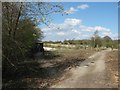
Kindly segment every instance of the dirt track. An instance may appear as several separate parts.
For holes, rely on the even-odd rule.
[[[53,88],[107,88],[111,87],[107,85],[108,81],[107,83],[107,77],[106,73],[109,73],[106,71],[105,56],[110,50],[106,50],[98,52],[91,56],[86,60],[80,64],[81,65],[76,68],[73,68],[69,71],[68,72],[69,75],[64,77],[68,77],[62,81],[61,81],[56,84],[50,87]],[[117,89],[117,86],[116,87]]]

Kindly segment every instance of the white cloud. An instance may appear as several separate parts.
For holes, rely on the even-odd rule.
[[[73,33],[81,34],[81,32],[75,29],[71,30]]]
[[[83,10],[88,8],[90,7],[86,4],[81,4],[83,5],[80,5],[75,8],[71,7],[67,10],[64,11],[63,14],[72,14],[76,12],[77,11],[79,10],[77,9],[82,9]]]
[[[54,23],[51,23],[48,27],[44,28],[42,28],[42,31],[51,31],[51,29],[56,29],[55,25],[56,26]]]
[[[67,30],[71,29],[71,28],[81,24],[82,20],[74,18],[66,18],[64,21],[64,23],[58,24],[51,23],[48,27],[44,28],[42,28],[42,31],[52,31],[63,30]]]
[[[82,21],[79,19],[74,19],[76,18],[70,19],[72,18],[69,18],[65,19],[64,23],[68,25],[74,26],[79,25]]]
[[[110,29],[100,26],[91,27],[82,25],[78,27],[80,28],[80,29],[85,32],[93,32],[97,30],[97,31],[101,32],[105,32],[109,33],[110,31]]]
[[[119,37],[120,39],[120,33],[116,33],[116,37]]]
[[[102,34],[105,36],[111,36],[113,34],[110,32],[103,32]]]
[[[44,32],[45,37],[47,35],[52,35],[52,33],[50,32],[46,32],[48,33]]]
[[[67,38],[71,39],[73,38],[77,39],[80,38],[78,39],[83,39],[90,38],[97,29],[99,31],[99,35],[104,37],[105,36],[107,35],[113,37],[117,36],[118,35],[114,35],[109,28],[108,28],[101,26],[87,26],[83,24],[82,25],[82,21],[81,19],[71,18],[66,18],[63,23],[58,24],[54,23],[51,23],[49,26],[49,27],[42,28],[42,31],[45,33],[46,37],[50,37],[49,38],[53,36],[57,39],[58,36],[60,40],[60,38],[64,39],[63,38],[65,39]]]
[[[90,7],[86,4],[83,4],[78,6],[76,7],[83,10],[86,9]]]
[[[107,32],[103,32],[102,35],[102,37],[107,36],[109,36],[113,39],[118,39],[119,38],[119,34],[117,33]]]
[[[97,27],[96,25],[95,30],[101,31],[105,31],[109,32],[111,30],[109,29],[104,27],[98,26]]]
[[[51,29],[47,27],[48,28],[42,28],[42,31],[46,31],[51,30]]]
[[[120,39],[120,34],[119,33],[116,33],[112,34],[113,39]]]
[[[95,32],[94,27],[90,27],[82,25],[79,27],[81,31],[88,32],[94,32],[94,30]]]
[[[77,11],[75,8],[71,7],[71,8],[63,12],[63,13],[68,14],[72,14]]]
[[[57,35],[62,36],[66,34],[63,32],[58,32]]]
[[[86,27],[85,31],[90,32],[94,32],[94,28],[92,27]]]

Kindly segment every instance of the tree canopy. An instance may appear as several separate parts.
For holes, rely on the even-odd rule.
[[[31,48],[35,45],[35,41],[38,39],[40,39],[40,41],[43,37],[43,33],[40,28],[37,27],[42,24],[48,25],[51,20],[50,16],[51,16],[52,13],[57,13],[62,12],[63,8],[64,7],[60,4],[43,2],[3,2],[2,5],[2,37],[3,49],[2,47],[3,52],[2,56],[3,60],[2,62],[3,68],[4,73],[7,73],[14,69],[17,69],[17,64],[26,60],[27,58],[28,60],[28,54]]]

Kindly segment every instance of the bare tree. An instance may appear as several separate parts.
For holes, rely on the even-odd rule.
[[[98,34],[100,33],[96,30],[93,35],[91,39],[92,39],[93,46],[94,48],[99,47],[101,47],[102,44],[101,39],[101,38]]]
[[[51,19],[50,18],[51,14],[54,13],[62,12],[63,8],[64,7],[60,4],[55,3],[39,2],[3,2],[2,5],[2,37],[3,43],[2,47],[3,51],[2,57],[3,55],[3,63],[6,69],[7,65],[8,66],[7,70],[8,69],[10,65],[16,69],[15,64],[19,62],[20,61],[24,60],[26,57],[26,52],[28,52],[30,47],[32,46],[34,41],[38,38],[38,34],[41,38],[42,36],[42,32],[40,29],[36,28],[38,25],[43,24],[48,25]]]
[[[9,36],[13,36],[11,37],[15,38],[17,29],[18,29],[18,25],[21,19],[29,18],[29,19],[34,21],[35,25],[37,23],[41,24],[45,24],[48,25],[51,20],[50,17],[51,14],[54,13],[62,12],[63,11],[63,7],[62,4],[58,3],[60,4],[55,3],[51,4],[53,3],[41,2],[8,2],[10,3],[6,2],[3,2],[3,9],[2,11],[4,12],[2,16],[3,16],[3,22],[5,22],[4,28],[7,30],[8,30],[9,34]]]

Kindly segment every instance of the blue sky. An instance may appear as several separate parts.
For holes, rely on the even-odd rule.
[[[51,17],[53,19],[50,24],[48,28],[48,26],[42,26],[42,28],[41,28],[45,36],[43,40],[46,41],[50,40],[54,41],[61,40],[61,41],[71,39],[91,39],[89,38],[93,36],[94,31],[98,30],[101,37],[103,37],[107,35],[111,37],[113,39],[117,39],[118,37],[118,3],[116,2],[81,2],[65,2],[64,4],[63,2],[64,8],[63,14],[69,14],[67,15],[63,15],[59,13],[60,14],[52,14]]]

